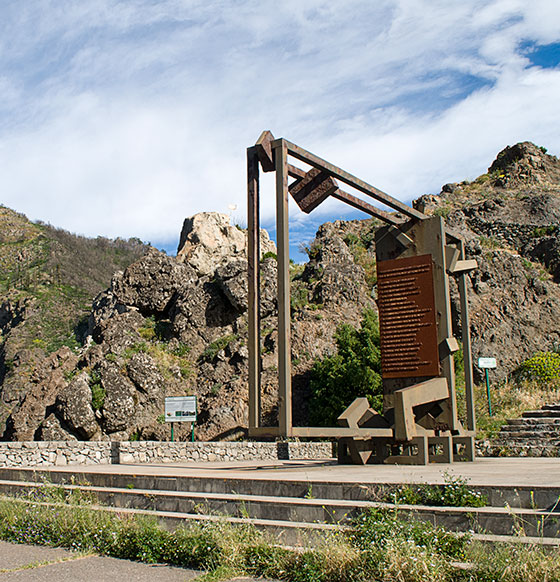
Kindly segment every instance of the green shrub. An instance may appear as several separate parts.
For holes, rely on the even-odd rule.
[[[172,351],[172,354],[180,358],[183,357],[187,356],[190,352],[190,346],[187,344],[183,342],[178,342],[176,346]]]
[[[364,313],[360,328],[357,330],[345,323],[338,328],[335,336],[338,353],[315,363],[311,371],[311,379],[310,420],[313,425],[323,426],[335,425],[336,419],[353,401],[357,397],[366,396],[375,410],[382,411],[382,401],[381,364],[379,344],[379,326],[375,311],[367,309]]]
[[[138,328],[138,332],[141,337],[146,340],[150,341],[156,339],[156,324],[154,316],[150,316],[145,319],[144,325]]]
[[[434,214],[435,216],[439,216],[445,219],[448,217],[451,210],[451,208],[449,205],[445,205],[439,207],[434,210]]]
[[[533,237],[540,237],[549,236],[555,233],[558,229],[558,227],[554,225],[550,225],[548,226],[540,227],[536,227],[533,232]]]
[[[236,340],[238,336],[235,334],[230,334],[217,339],[208,345],[208,346],[200,356],[200,360],[209,362],[213,360],[219,352],[226,348],[229,344]]]
[[[139,342],[127,347],[124,351],[124,355],[125,359],[129,360],[131,358],[136,354],[141,353],[148,353],[149,349],[147,342]]]
[[[375,255],[369,251],[374,237],[374,231],[364,233],[361,238],[353,233],[348,233],[343,239],[352,254],[354,261],[364,269],[365,280],[369,290],[373,288],[377,281],[377,271]]]
[[[101,384],[101,378],[99,372],[96,370],[92,370],[90,373],[89,383],[92,395],[92,409],[97,410],[102,409],[106,395],[106,391]]]
[[[305,307],[309,305],[309,292],[305,285],[300,281],[292,281],[290,299],[290,308],[292,313],[296,311],[301,310]]]
[[[555,352],[537,352],[534,356],[524,361],[517,369],[515,374],[518,379],[523,380],[536,381],[540,383],[554,383],[560,381],[560,354]]]
[[[354,522],[353,540],[356,545],[363,550],[381,554],[388,539],[399,542],[411,541],[418,546],[424,547],[431,553],[438,554],[455,559],[464,558],[466,546],[469,540],[467,536],[460,537],[428,522],[412,521],[399,517],[398,510],[379,508],[366,508]]]

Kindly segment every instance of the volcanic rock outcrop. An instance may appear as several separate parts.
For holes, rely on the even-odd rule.
[[[238,437],[247,425],[247,289],[246,232],[229,225],[228,216],[206,212],[186,220],[176,258],[153,249],[122,272],[115,273],[109,288],[93,301],[86,341],[78,356],[67,349],[56,353],[47,361],[38,363],[25,394],[8,418],[3,438],[18,440],[129,439],[169,439],[169,426],[162,423],[165,396],[197,395],[199,404],[198,439]],[[361,266],[355,264],[350,251],[333,225],[326,225],[319,231],[316,257],[304,268],[294,264],[292,275],[297,298],[293,306],[294,395],[297,411],[295,420],[305,421],[307,375],[314,360],[333,350],[333,333],[341,322],[359,323],[364,306],[373,306]],[[261,253],[272,255],[262,259],[263,404],[265,417],[272,421],[276,413],[276,265],[274,245],[263,230],[261,237]],[[187,427],[176,427],[177,438],[184,438]]]

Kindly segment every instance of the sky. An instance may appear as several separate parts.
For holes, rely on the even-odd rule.
[[[477,178],[505,146],[528,140],[560,155],[560,2],[549,0],[286,0],[121,0],[7,0],[0,4],[0,204],[84,236],[137,237],[174,253],[183,219],[201,211],[229,213],[234,223],[246,224],[246,151],[265,128],[313,152],[406,203],[425,193],[438,193],[444,183]],[[290,207],[292,252],[311,239],[318,224],[327,220],[363,217],[340,202],[327,201],[310,215],[303,215],[294,204]],[[274,191],[270,173],[263,180],[261,220],[274,236]]]

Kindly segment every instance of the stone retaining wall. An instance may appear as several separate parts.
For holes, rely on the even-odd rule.
[[[514,223],[506,223],[499,221],[489,220],[485,220],[478,217],[467,217],[467,225],[478,234],[496,238],[508,244],[517,248],[525,246],[532,240],[544,234],[539,234],[539,232],[555,226],[556,225],[544,225],[540,227],[535,225]],[[558,231],[550,231],[551,234]]]
[[[211,462],[245,460],[313,459],[333,458],[333,443],[327,442],[193,442],[167,442],[139,441],[133,442],[77,441],[38,441],[36,442],[0,442],[0,467],[50,466],[135,463],[171,463],[195,461],[200,462]]]

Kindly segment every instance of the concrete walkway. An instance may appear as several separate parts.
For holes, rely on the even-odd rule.
[[[204,572],[158,564],[149,564],[107,557],[77,553],[60,548],[54,548],[21,544],[14,544],[0,541],[0,581],[5,582],[113,582],[117,580],[126,580],[126,582],[182,582],[193,581],[202,576]],[[257,582],[254,578],[244,577],[231,578],[231,582]],[[260,578],[258,582],[268,582]]]
[[[126,464],[53,467],[56,471],[107,473],[135,475],[182,476],[242,479],[285,480],[303,481],[353,483],[444,483],[445,473],[466,478],[471,485],[490,486],[516,486],[543,487],[560,485],[560,458],[477,458],[475,462],[456,463],[452,464],[433,463],[426,466],[386,465],[357,466],[353,465],[338,465],[335,460],[283,461],[254,461],[211,463],[159,464]],[[49,467],[36,467],[47,471]]]

